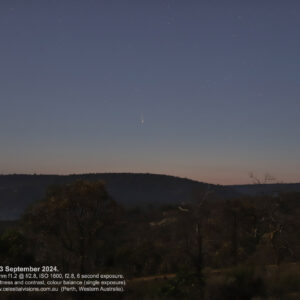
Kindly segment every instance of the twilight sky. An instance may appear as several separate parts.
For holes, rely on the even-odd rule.
[[[0,173],[56,173],[61,174],[91,172],[145,172],[169,174],[214,183],[226,184],[250,182],[249,171],[261,176],[267,172],[283,182],[300,182],[300,17],[300,2],[296,0],[207,1],[157,0],[56,0],[0,0]]]

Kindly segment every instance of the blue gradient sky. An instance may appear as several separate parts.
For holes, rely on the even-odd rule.
[[[300,34],[299,1],[237,1],[181,1],[139,0],[135,1],[47,0],[26,1],[0,0],[0,173],[57,173],[62,174],[88,172],[148,172],[170,174],[215,183],[225,184],[250,182],[248,173],[252,171],[259,177],[268,172],[283,182],[300,182],[300,98]]]

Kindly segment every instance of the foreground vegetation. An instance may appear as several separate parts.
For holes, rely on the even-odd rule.
[[[126,277],[128,285],[125,293],[101,296],[116,299],[249,299],[300,299],[299,284],[300,280],[299,259],[300,250],[298,233],[299,225],[299,207],[300,193],[288,193],[271,196],[245,197],[241,199],[223,200],[206,189],[199,191],[197,202],[174,205],[138,207],[126,211],[109,196],[103,183],[98,181],[78,181],[50,188],[45,199],[33,205],[18,222],[3,223],[0,241],[0,258],[3,265],[57,265],[62,272],[99,273],[122,273]],[[16,299],[17,295],[3,295],[2,299]],[[56,298],[75,299],[70,293]],[[34,298],[47,299],[47,295],[35,295]],[[49,299],[54,299],[55,295],[49,295]],[[88,295],[97,299],[99,296]]]

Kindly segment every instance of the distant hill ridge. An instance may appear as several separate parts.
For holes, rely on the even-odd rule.
[[[234,189],[237,192],[242,195],[256,196],[261,194],[274,195],[278,193],[285,192],[300,192],[300,183],[273,183],[271,184],[258,184],[236,185],[228,185],[227,187]]]
[[[29,205],[44,198],[47,188],[51,185],[69,183],[79,179],[90,180],[103,180],[106,184],[109,194],[119,203],[126,207],[142,206],[151,204],[153,205],[176,204],[186,202],[196,201],[204,192],[209,190],[213,196],[222,199],[241,196],[239,195],[255,195],[261,190],[266,191],[270,194],[279,191],[283,191],[291,188],[290,184],[285,187],[281,185],[268,185],[267,189],[260,185],[250,185],[226,186],[210,184],[184,178],[165,175],[142,173],[97,173],[93,174],[59,175],[24,175],[20,174],[6,175],[0,175],[0,220],[10,220],[19,218]],[[295,191],[300,191],[300,184],[294,184],[292,190]]]
[[[19,217],[30,204],[43,198],[47,189],[51,185],[69,183],[79,179],[90,180],[103,180],[106,184],[109,194],[118,202],[126,207],[153,204],[165,204],[187,202],[195,200],[199,194],[205,189],[209,188],[220,196],[228,195],[232,195],[232,189],[221,186],[208,184],[188,179],[165,175],[141,173],[98,173],[94,174],[58,175],[24,175],[20,174],[8,175],[0,175],[0,219],[5,220],[20,218]]]

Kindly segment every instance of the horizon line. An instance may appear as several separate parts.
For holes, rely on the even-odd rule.
[[[211,185],[231,186],[240,185],[257,185],[261,184],[262,185],[283,184],[299,184],[300,180],[295,182],[266,182],[256,183],[258,182],[242,183],[226,184],[218,183],[214,183],[202,181],[196,179],[192,179],[192,178],[173,175],[162,173],[138,172],[112,172],[106,171],[108,172],[97,172],[75,173],[39,173],[35,172],[31,173],[0,173],[0,176],[71,176],[86,175],[107,174],[122,174],[143,175],[149,175],[164,176],[173,177],[177,178],[184,179],[200,183],[203,183]]]

